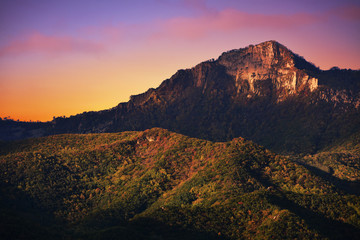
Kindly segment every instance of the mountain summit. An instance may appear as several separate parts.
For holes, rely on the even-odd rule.
[[[292,52],[282,45],[274,41],[268,41],[255,46],[250,46],[244,49],[234,50],[224,53],[219,57],[218,62],[221,65],[225,66],[227,74],[233,77],[235,81],[235,86],[238,94],[246,93],[248,98],[257,95],[267,95],[271,89],[275,92],[280,100],[291,94],[298,93],[304,91],[314,91],[318,86],[318,80],[315,78],[310,76],[303,70],[298,69],[295,65],[297,56],[295,56]]]
[[[168,80],[164,81],[158,89],[150,89],[147,93],[131,97],[131,101],[140,105],[150,100],[161,102],[160,99],[167,99],[174,96],[165,96],[170,92],[180,95],[188,88],[192,88],[200,90],[204,93],[224,91],[234,99],[244,98],[252,98],[256,96],[273,96],[279,101],[284,100],[287,96],[299,93],[314,91],[318,86],[318,79],[308,74],[305,69],[298,69],[298,62],[305,61],[282,45],[275,41],[268,41],[257,45],[235,50],[225,52],[216,60],[213,59],[199,64],[193,68],[179,71]],[[308,63],[306,64],[315,68],[315,67]]]
[[[318,68],[276,41],[268,41],[257,45],[225,52],[219,58],[203,62],[190,69],[179,70],[170,79],[164,80],[158,88],[152,88],[142,94],[131,96],[130,101],[119,105],[111,109],[98,112],[88,112],[67,118],[57,118],[50,122],[35,125],[2,121],[0,127],[1,139],[17,139],[27,137],[66,133],[115,132],[130,130],[143,130],[155,127],[160,127],[194,137],[225,142],[239,136],[247,138],[275,151],[305,153],[317,151],[360,130],[360,71],[334,69],[323,71]]]

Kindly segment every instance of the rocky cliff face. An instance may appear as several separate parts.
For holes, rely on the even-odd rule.
[[[250,99],[254,97],[272,97],[276,102],[280,102],[293,95],[304,93],[310,93],[314,91],[318,88],[318,78],[311,76],[303,69],[296,68],[296,55],[282,45],[274,41],[268,41],[255,46],[250,46],[246,48],[225,52],[216,60],[212,60],[201,63],[190,69],[180,70],[169,79],[165,81],[156,89],[149,89],[146,93],[131,97],[131,102],[136,105],[153,104],[165,104],[172,101],[176,98],[183,96],[185,92],[195,89],[203,94],[212,95],[216,95],[220,92],[230,96],[234,100],[246,98]]]
[[[249,98],[255,95],[266,95],[270,93],[276,94],[280,102],[290,95],[306,91],[314,91],[318,86],[318,81],[316,78],[309,76],[306,72],[295,67],[295,58],[294,54],[282,45],[274,41],[268,41],[255,46],[250,46],[244,49],[234,50],[224,53],[218,58],[218,63],[226,67],[226,72],[234,78],[237,94],[246,94]]]

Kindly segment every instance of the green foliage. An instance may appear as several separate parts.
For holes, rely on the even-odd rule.
[[[141,132],[128,132],[109,134],[61,135],[3,144],[0,150],[0,180],[2,185],[1,198],[1,212],[13,229],[19,229],[19,233],[11,236],[21,239],[22,233],[26,233],[28,228],[34,228],[34,238],[39,235],[50,237],[54,235],[60,238],[93,239],[119,238],[124,239],[266,239],[308,239],[339,238],[344,230],[350,238],[358,233],[360,226],[359,196],[347,194],[339,188],[288,157],[277,155],[251,142],[238,138],[230,142],[216,143],[187,137],[157,128]],[[8,234],[6,222],[2,221],[2,231]],[[49,223],[43,226],[42,220],[33,216],[39,215]]]

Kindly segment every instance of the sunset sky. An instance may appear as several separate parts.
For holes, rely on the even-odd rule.
[[[156,87],[179,69],[188,68],[211,58],[217,58],[222,52],[270,40],[276,40],[321,68],[328,69],[334,67],[360,69],[360,0],[272,0],[255,0],[251,1],[233,0],[148,0],[144,1],[128,0],[64,0],[60,1],[42,0],[0,0],[0,116],[29,121],[49,121],[54,116],[68,116],[83,112],[107,109],[129,100],[129,96],[141,93],[152,87]]]

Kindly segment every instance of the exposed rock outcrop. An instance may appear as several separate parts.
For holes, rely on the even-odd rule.
[[[246,93],[249,98],[255,95],[266,95],[270,93],[277,95],[279,102],[290,95],[305,91],[314,91],[318,86],[318,80],[314,77],[309,76],[306,72],[295,67],[294,54],[284,46],[274,41],[268,41],[255,46],[250,46],[244,49],[234,50],[224,53],[218,59],[219,64],[225,66],[227,73],[234,78],[238,95]]]

